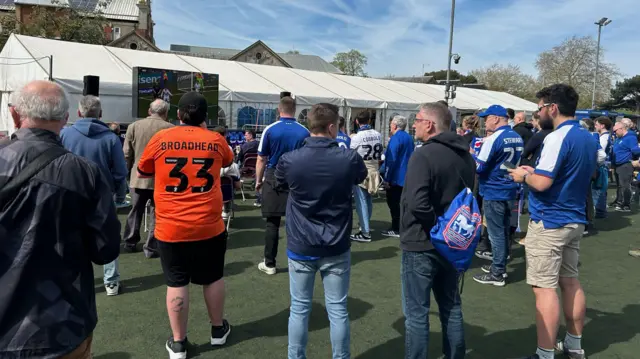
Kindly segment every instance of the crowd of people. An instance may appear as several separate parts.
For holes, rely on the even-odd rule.
[[[283,95],[278,106],[280,118],[264,130],[259,141],[251,130],[245,132],[246,141],[235,155],[224,136],[224,128],[207,130],[207,101],[197,92],[184,93],[178,104],[178,127],[167,122],[169,104],[160,98],[150,104],[148,117],[129,125],[123,143],[102,117],[100,98],[86,95],[78,103],[78,121],[66,128],[70,106],[66,93],[55,82],[33,81],[16,93],[10,109],[17,132],[0,143],[0,234],[0,319],[0,357],[78,359],[91,357],[91,345],[97,321],[92,263],[103,265],[106,295],[119,295],[119,252],[138,252],[143,219],[148,209],[149,229],[142,250],[147,259],[159,257],[167,285],[166,306],[172,334],[165,344],[170,359],[186,359],[190,283],[201,285],[211,325],[210,345],[224,346],[232,328],[224,316],[225,285],[224,267],[228,233],[224,221],[230,216],[221,182],[226,177],[240,178],[246,158],[256,155],[255,176],[256,203],[265,219],[264,255],[257,268],[266,275],[276,275],[281,221],[286,214],[286,253],[291,301],[288,328],[288,359],[306,358],[308,327],[316,273],[320,272],[329,320],[333,358],[350,358],[350,323],[347,302],[351,272],[351,242],[371,242],[372,198],[383,188],[390,215],[390,227],[381,234],[399,240],[401,255],[402,306],[405,317],[405,358],[418,359],[428,356],[430,295],[433,291],[442,324],[444,357],[464,358],[466,350],[459,271],[432,244],[431,231],[461,191],[471,190],[481,209],[484,226],[479,244],[470,247],[476,256],[489,262],[472,278],[479,284],[505,286],[508,282],[507,268],[521,213],[530,212],[525,245],[527,281],[536,299],[537,350],[528,358],[551,359],[556,351],[574,359],[586,358],[581,342],[585,311],[585,295],[577,275],[581,238],[593,228],[593,218],[607,217],[607,208],[627,212],[634,198],[632,187],[634,167],[640,168],[638,138],[630,119],[613,122],[606,117],[583,121],[574,119],[579,96],[571,86],[557,84],[538,91],[538,110],[531,119],[497,104],[463,119],[458,130],[445,102],[421,104],[409,134],[407,117],[392,117],[386,147],[381,133],[372,128],[372,116],[366,110],[356,116],[358,132],[348,136],[337,106],[321,103],[308,110],[308,129],[296,121],[296,99]],[[127,190],[132,199],[122,238],[115,204],[123,202]],[[606,204],[610,166],[617,185],[616,201]],[[567,326],[565,337],[557,340],[561,309]],[[359,228],[352,234],[354,202]],[[481,121],[487,134],[479,134]]]

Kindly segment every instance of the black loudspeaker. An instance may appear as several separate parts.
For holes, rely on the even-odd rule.
[[[99,96],[99,76],[87,75],[85,76],[84,77],[84,81],[83,96],[89,95],[98,96]]]
[[[284,91],[280,93],[280,99],[282,99],[284,97],[290,97],[292,96],[291,92],[288,92]]]

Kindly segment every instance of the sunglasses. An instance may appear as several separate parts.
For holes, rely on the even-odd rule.
[[[554,104],[555,103],[545,103],[541,106],[538,106],[538,111],[541,111],[542,109]]]

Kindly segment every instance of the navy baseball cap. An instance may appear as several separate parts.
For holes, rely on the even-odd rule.
[[[203,95],[195,91],[191,91],[184,94],[180,99],[177,108],[188,113],[196,113],[202,116],[206,116],[207,112],[208,106],[206,99]]]
[[[508,117],[507,110],[503,107],[499,105],[492,105],[489,107],[484,111],[476,115],[479,117],[483,117],[483,118],[491,115],[501,117],[507,118]]]

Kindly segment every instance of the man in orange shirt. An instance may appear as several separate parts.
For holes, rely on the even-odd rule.
[[[170,359],[186,359],[187,327],[189,300],[188,283],[204,285],[204,295],[211,323],[211,345],[224,345],[230,332],[229,323],[223,319],[224,291],[223,271],[227,240],[227,234],[222,216],[222,196],[220,186],[220,169],[232,164],[233,154],[224,137],[206,128],[207,100],[198,92],[189,92],[182,96],[178,105],[178,116],[182,125],[159,131],[151,138],[139,161],[138,172],[141,176],[155,176],[154,200],[156,207],[156,219],[155,236],[158,241],[158,249],[168,287],[166,301],[169,319],[173,334],[166,344]]]

